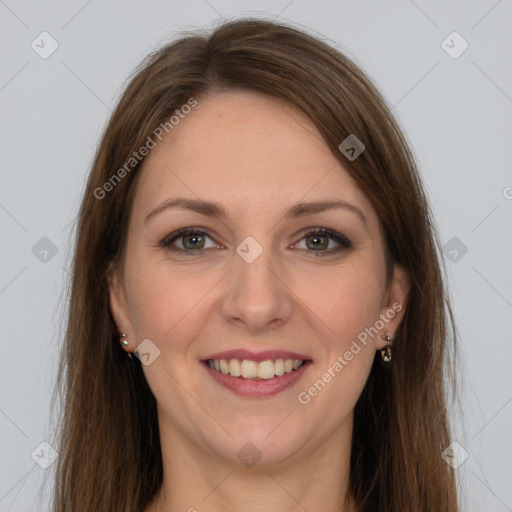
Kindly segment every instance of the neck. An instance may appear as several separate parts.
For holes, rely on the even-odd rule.
[[[251,467],[213,455],[180,435],[177,431],[160,421],[160,429],[164,474],[161,489],[147,508],[145,512],[226,512],[243,510],[249,512],[320,510],[324,512],[355,512],[356,508],[352,500],[348,498],[349,469],[352,423],[352,418],[342,425],[321,445],[304,449],[303,453],[290,456],[288,461],[277,464],[257,464]]]

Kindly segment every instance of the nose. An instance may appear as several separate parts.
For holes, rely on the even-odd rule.
[[[226,321],[243,328],[250,332],[262,332],[285,324],[290,318],[293,308],[293,295],[286,282],[286,277],[276,261],[272,261],[271,250],[264,250],[256,260],[249,263],[237,254],[233,255],[234,267],[227,277],[226,289],[221,304],[221,311]]]

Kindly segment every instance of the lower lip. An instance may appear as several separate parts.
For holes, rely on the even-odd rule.
[[[223,374],[214,369],[210,368],[205,362],[201,363],[213,379],[236,394],[240,396],[251,398],[266,398],[277,394],[294,385],[304,374],[312,363],[309,359],[298,369],[280,376],[276,376],[270,379],[247,379],[240,377],[234,377],[228,374]]]

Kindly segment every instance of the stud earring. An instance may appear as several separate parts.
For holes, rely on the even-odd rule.
[[[127,334],[125,333],[119,333],[120,341],[120,342],[123,347],[127,347],[129,346],[129,342],[127,338]],[[128,357],[131,359],[132,359],[132,354],[129,352],[127,352]]]
[[[389,366],[392,360],[392,346],[391,346],[394,340],[393,336],[388,335],[386,330],[385,330],[383,336],[382,334],[382,339],[391,342],[386,346],[380,350],[381,359],[385,366]]]

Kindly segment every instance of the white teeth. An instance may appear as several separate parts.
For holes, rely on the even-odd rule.
[[[242,377],[247,378],[256,378],[258,375],[258,363],[254,361],[248,360],[243,360],[241,364],[241,373]]]
[[[238,359],[231,359],[230,361],[229,368],[229,372],[231,376],[238,377],[241,375],[241,365]]]
[[[274,364],[275,366],[275,375],[280,376],[284,374],[285,373],[284,366],[284,360],[282,359],[277,359]]]
[[[250,360],[226,359],[208,360],[207,363],[209,367],[226,375],[228,374],[234,377],[240,377],[248,379],[252,379],[256,378],[263,379],[270,379],[276,376],[280,376],[285,373],[289,373],[301,367],[304,361],[300,360],[285,359],[267,360],[259,362]]]
[[[228,374],[229,372],[229,361],[228,361],[225,359],[221,359],[220,362],[220,369],[223,374]]]
[[[264,360],[266,361],[261,361],[258,365],[258,377],[262,379],[269,379],[274,377],[275,376],[274,371],[274,362],[271,360]]]

